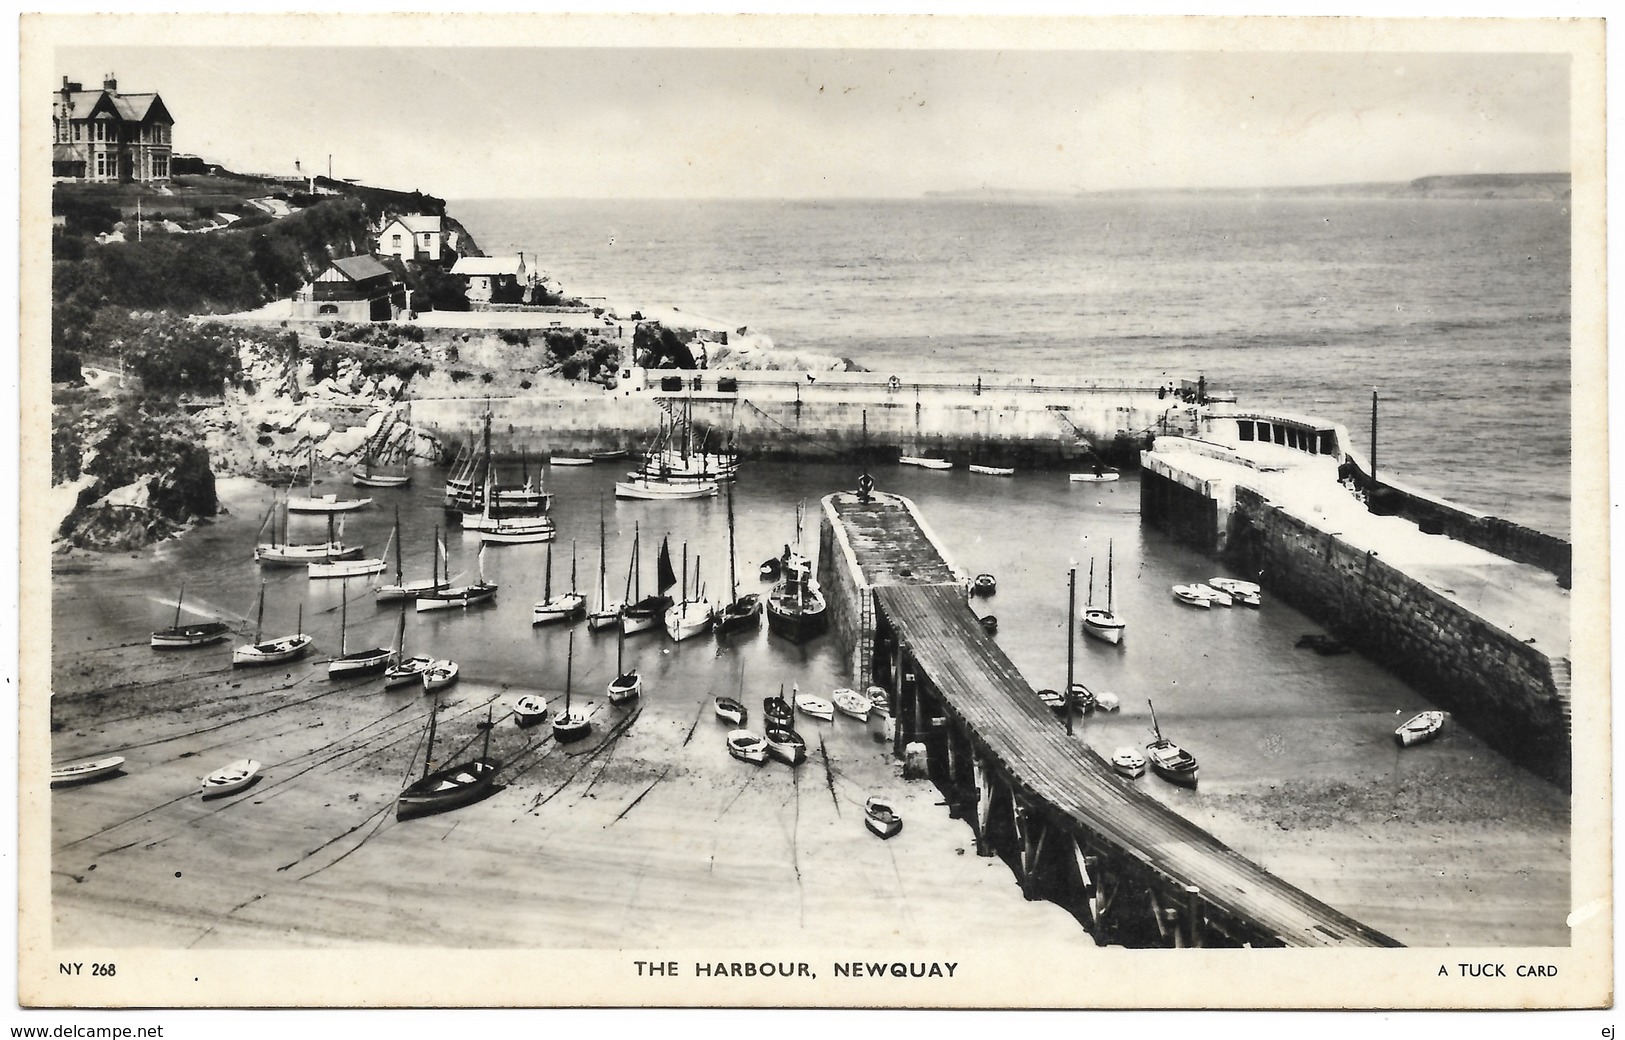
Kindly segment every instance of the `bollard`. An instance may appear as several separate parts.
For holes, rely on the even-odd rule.
[[[925,779],[928,775],[928,756],[926,746],[919,742],[910,742],[905,747],[904,779]]]

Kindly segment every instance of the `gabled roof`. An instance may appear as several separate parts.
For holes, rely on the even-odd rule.
[[[519,255],[502,257],[484,257],[464,256],[459,258],[449,272],[454,275],[471,276],[486,276],[509,275],[517,277],[523,268],[523,261]]]
[[[371,255],[360,255],[333,260],[332,267],[351,281],[363,281],[382,276],[393,276],[394,272]]]
[[[120,94],[113,99],[119,113],[127,121],[140,123],[150,121],[174,122],[157,93],[143,93],[141,94]]]
[[[392,223],[399,222],[414,234],[431,233],[439,233],[442,229],[442,217],[437,215],[404,214],[396,217]]]
[[[90,119],[103,112],[114,116],[123,121],[139,123],[150,121],[175,123],[157,93],[111,95],[105,90],[72,92],[68,96],[69,106],[64,110],[60,91],[53,95],[58,113],[67,115],[76,120]]]

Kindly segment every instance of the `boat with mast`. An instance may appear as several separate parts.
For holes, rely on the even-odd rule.
[[[674,602],[668,592],[678,584],[670,559],[668,539],[663,537],[657,556],[657,593],[649,597],[642,597],[640,586],[640,553],[638,529],[635,524],[634,548],[629,576],[628,606],[622,611],[621,622],[622,629],[627,636],[651,629],[662,623],[667,610]]]
[[[635,667],[629,670],[624,666],[625,631],[617,627],[617,639],[616,678],[608,684],[607,692],[611,703],[620,705],[640,697],[642,685],[641,676]]]
[[[380,461],[388,442],[388,434],[393,430],[394,412],[380,413],[386,417],[376,434],[365,442],[360,461],[352,471],[352,482],[358,486],[377,488],[388,488],[403,487],[410,484],[411,474],[404,462],[381,466]]]
[[[384,672],[384,684],[386,689],[410,683],[419,683],[433,660],[428,655],[407,656],[405,646],[405,633],[406,605],[404,599],[400,605],[396,638],[391,662]]]
[[[261,528],[260,534],[264,535],[266,526],[272,526],[270,541],[256,541],[255,558],[257,563],[275,566],[307,566],[312,563],[324,563],[356,559],[362,556],[363,546],[345,546],[338,539],[330,522],[327,541],[317,543],[289,543],[288,538],[288,513],[285,497],[280,510],[281,522],[279,536],[275,521],[279,511],[274,503]]]
[[[600,542],[597,608],[587,614],[588,630],[596,630],[612,626],[619,628],[618,622],[625,605],[624,601],[610,602],[607,595],[607,560],[605,518],[602,500],[600,498]]]
[[[1148,698],[1156,740],[1146,745],[1147,757],[1152,770],[1170,782],[1182,786],[1193,787],[1197,785],[1198,765],[1194,756],[1162,735],[1153,705]]]
[[[429,726],[424,755],[424,771],[422,776],[404,789],[398,797],[396,809],[397,820],[447,811],[466,805],[486,795],[492,788],[502,763],[489,757],[492,708],[488,703],[487,717],[483,726],[484,736],[480,757],[431,771],[439,705],[438,698],[432,703],[429,715]]]
[[[575,543],[572,543],[571,591],[555,597],[552,592],[552,544],[548,545],[546,561],[544,592],[542,600],[533,606],[532,625],[577,620],[585,614],[585,597],[576,590],[576,566]]]
[[[432,554],[435,560],[433,577],[426,579],[418,579],[408,582],[403,579],[403,541],[398,537],[394,537],[395,553],[395,584],[374,587],[375,600],[380,603],[392,602],[400,600],[414,600],[421,594],[436,592],[449,586],[449,577],[439,574],[438,556],[440,541],[440,530],[436,524],[432,546]],[[395,532],[399,534],[399,510],[397,506]]]
[[[710,603],[704,600],[699,575],[699,560],[696,556],[694,586],[691,593],[688,581],[688,567],[687,546],[686,541],[683,546],[682,587],[682,597],[665,611],[664,622],[668,635],[675,641],[680,642],[709,631],[714,619],[714,611]]]
[[[1108,562],[1106,572],[1106,604],[1104,608],[1095,607],[1093,600],[1094,578],[1094,560],[1090,560],[1088,595],[1082,621],[1082,631],[1098,640],[1115,645],[1121,644],[1126,630],[1126,621],[1114,613],[1113,592],[1113,543],[1108,541]]]
[[[308,495],[302,496],[289,496],[287,507],[290,512],[301,513],[328,513],[347,512],[362,508],[371,503],[372,498],[354,499],[339,499],[335,493],[317,495],[315,491],[315,444],[310,447]]]
[[[483,568],[483,545],[476,555],[479,578],[476,582],[464,585],[455,586],[448,584],[418,595],[415,604],[416,611],[421,612],[470,606],[493,599],[499,588],[498,584],[485,580]],[[445,562],[445,549],[443,539],[438,545],[439,557],[449,573],[449,562]],[[438,586],[439,576],[438,569],[434,577]]]
[[[314,638],[302,631],[302,603],[299,609],[297,630],[295,635],[267,640],[263,638],[263,620],[266,583],[262,580],[257,600],[255,634],[251,643],[233,649],[232,666],[252,666],[279,663],[296,659],[304,655],[311,647]]]
[[[585,715],[572,711],[573,663],[573,655],[575,631],[572,627],[569,633],[569,639],[567,652],[566,693],[564,709],[555,715],[552,725],[555,739],[562,743],[574,742],[585,738],[590,732],[590,721]]]
[[[341,592],[341,642],[339,655],[329,662],[328,673],[330,678],[336,678],[375,674],[384,670],[395,655],[395,648],[375,647],[352,652],[347,650],[347,586]]]
[[[762,608],[761,596],[757,593],[738,594],[733,487],[730,483],[727,493],[727,517],[729,537],[729,556],[730,600],[717,611],[714,626],[719,635],[749,629],[754,631],[760,627]]]
[[[796,643],[803,643],[823,633],[827,625],[826,603],[816,581],[812,576],[810,563],[801,551],[803,528],[804,504],[798,503],[795,550],[781,568],[780,578],[770,591],[767,602],[768,627],[770,632]]]
[[[496,483],[490,433],[492,416],[488,410],[483,417],[483,449],[469,457],[468,462],[448,475],[445,487],[444,506],[447,512],[462,514],[466,522],[471,514],[482,514],[489,503],[492,514],[503,517],[546,514],[549,510],[552,496],[537,486],[528,469],[528,461],[522,456],[523,471],[520,485]],[[465,522],[465,530],[471,526]]]
[[[382,572],[386,565],[385,558],[359,558],[330,561],[313,561],[308,565],[307,574],[310,579],[319,579],[360,577]],[[329,513],[327,517],[329,543],[336,543],[341,535],[335,533],[335,516]],[[394,531],[386,548],[385,553],[386,557],[394,540]]]
[[[223,621],[207,621],[181,625],[181,617],[185,586],[183,581],[177,599],[174,618],[171,627],[151,632],[151,647],[155,649],[186,649],[199,647],[217,642],[227,637],[230,632],[229,626]]]

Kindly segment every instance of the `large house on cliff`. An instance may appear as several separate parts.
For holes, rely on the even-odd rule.
[[[120,94],[116,79],[109,74],[100,90],[88,90],[64,77],[62,88],[53,94],[52,108],[53,122],[52,176],[89,181],[166,181],[171,175],[173,119],[157,93]]]
[[[444,217],[437,215],[405,214],[389,220],[377,234],[377,250],[378,254],[395,256],[402,261],[429,262],[439,264],[450,258],[455,259],[456,241],[455,233],[448,231]]]

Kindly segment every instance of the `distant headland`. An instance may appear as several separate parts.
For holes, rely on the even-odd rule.
[[[1240,198],[1292,198],[1327,197],[1389,199],[1482,199],[1567,200],[1571,194],[1571,174],[1564,172],[1544,173],[1470,174],[1427,176],[1408,181],[1347,183],[1298,186],[1195,188],[1135,188],[1095,191],[1051,191],[987,187],[946,191],[927,191],[925,197],[1019,201],[1092,198],[1169,198],[1173,197]]]

